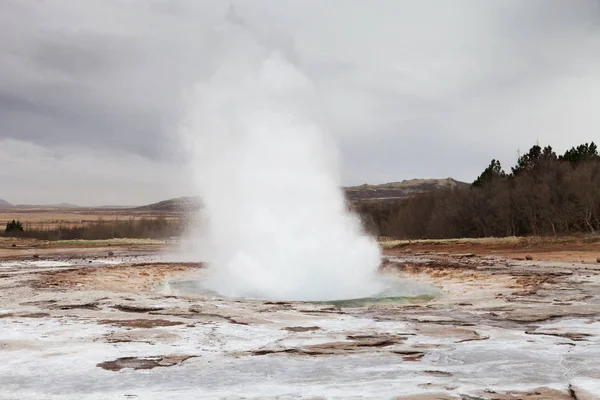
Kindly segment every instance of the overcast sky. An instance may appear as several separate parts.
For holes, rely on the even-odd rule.
[[[450,177],[471,182],[493,158],[499,158],[507,170],[515,162],[518,150],[525,151],[535,143],[550,144],[559,152],[583,142],[600,141],[600,0],[411,1],[393,0],[84,0],[2,0],[0,4],[0,197],[12,203],[141,204],[193,193],[176,132],[182,117],[184,93],[195,83],[209,78],[219,51],[219,37],[214,28],[223,20],[231,4],[240,18],[285,51],[316,84],[326,105],[327,125],[341,149],[343,184],[379,183],[414,178]]]

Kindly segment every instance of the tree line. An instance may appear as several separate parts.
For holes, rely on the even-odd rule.
[[[600,231],[600,158],[596,144],[592,142],[568,149],[563,155],[557,155],[551,146],[542,147],[536,144],[526,153],[519,156],[516,164],[509,173],[505,172],[499,160],[493,160],[469,187],[434,191],[393,202],[364,202],[356,206],[368,230],[376,235],[408,239],[474,237],[493,237],[539,235],[555,235],[587,232],[592,233]]]
[[[132,218],[108,220],[101,219],[84,225],[60,225],[47,228],[24,228],[22,222],[13,220],[6,225],[4,236],[31,238],[46,240],[72,240],[76,239],[93,240],[101,240],[117,238],[139,238],[162,239],[180,235],[184,232],[187,222],[185,218],[167,218],[163,216],[136,219]]]

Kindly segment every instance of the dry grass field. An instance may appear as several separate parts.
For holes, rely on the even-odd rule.
[[[140,211],[129,209],[102,209],[90,208],[72,209],[50,208],[6,208],[0,210],[0,223],[5,224],[9,221],[16,220],[20,221],[26,230],[38,230],[36,229],[48,230],[56,228],[60,226],[65,227],[77,227],[84,226],[101,221],[128,220],[138,220],[146,218],[157,219],[155,218],[179,219],[182,213],[172,212]]]
[[[15,236],[23,238],[31,238],[54,241],[83,239],[88,240],[101,240],[118,238],[157,239],[166,239],[173,236],[179,236],[185,228],[191,215],[181,211],[144,210],[134,209],[82,209],[30,208],[11,208],[0,210],[0,236]],[[5,233],[3,227],[11,220],[19,221],[24,228],[23,232],[16,231]]]

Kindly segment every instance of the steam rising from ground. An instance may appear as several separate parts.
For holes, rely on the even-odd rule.
[[[223,55],[217,71],[209,81],[198,84],[189,100],[190,110],[183,132],[186,145],[192,156],[194,179],[204,203],[202,227],[193,234],[202,241],[196,257],[209,262],[209,276],[202,286],[226,296],[298,300],[324,300],[366,297],[376,294],[381,288],[374,275],[380,262],[380,251],[376,242],[364,234],[358,218],[346,211],[337,171],[337,153],[330,136],[319,124],[319,95],[311,80],[280,51],[260,41],[240,24],[230,24],[221,29]]]

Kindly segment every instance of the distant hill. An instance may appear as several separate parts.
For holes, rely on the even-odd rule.
[[[6,201],[2,199],[0,199],[0,207],[13,207],[13,205]]]
[[[74,204],[66,203],[63,202],[63,203],[48,205],[47,206],[47,207],[56,208],[82,208],[79,206]]]
[[[347,199],[351,201],[378,200],[392,200],[406,198],[425,192],[441,189],[446,189],[460,187],[466,187],[470,186],[468,183],[457,181],[451,178],[444,179],[419,179],[405,180],[401,182],[394,182],[377,185],[365,185],[349,187],[344,188]]]
[[[471,186],[467,183],[457,181],[451,178],[444,179],[414,179],[375,185],[366,184],[359,186],[345,187],[343,189],[348,200],[354,202],[378,200],[383,201],[407,198],[421,193],[440,189]],[[99,208],[129,209],[135,211],[156,212],[194,212],[202,209],[202,202],[200,196],[184,197],[170,199],[139,207],[112,206],[94,207]],[[0,207],[6,208],[10,207],[23,208],[47,208],[76,209],[81,207],[73,204],[65,203],[46,205],[18,205],[14,206],[6,201],[0,199]]]
[[[137,206],[127,205],[99,205],[101,206],[96,206],[88,207],[86,208],[101,209],[116,209],[114,210],[123,209],[131,209],[136,207]]]
[[[185,197],[170,199],[144,206],[133,208],[133,210],[138,211],[146,211],[181,212],[192,212],[197,211],[202,207],[202,203],[199,196],[193,197]]]
[[[459,187],[466,187],[471,186],[467,183],[457,181],[451,178],[444,179],[415,179],[376,185],[363,185],[343,188],[347,199],[354,202],[373,200],[390,200],[406,198],[425,192],[440,189]],[[139,207],[131,208],[136,211],[189,212],[197,211],[202,208],[202,202],[200,196],[184,197],[171,199]]]

